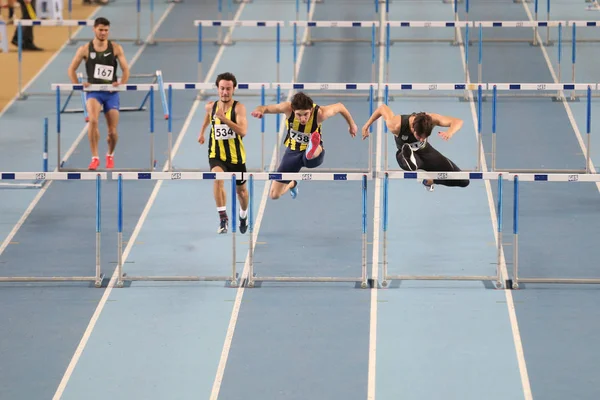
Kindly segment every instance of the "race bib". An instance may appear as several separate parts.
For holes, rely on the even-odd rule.
[[[224,140],[233,139],[236,137],[236,133],[230,128],[226,125],[224,124],[214,125],[214,135],[216,140]]]
[[[305,133],[301,132],[291,129],[290,132],[290,138],[300,144],[308,144],[310,139],[310,135]]]
[[[419,149],[424,148],[427,142],[426,140],[422,142],[419,141],[411,143],[408,144],[410,148],[414,151],[421,150]]]
[[[94,78],[102,80],[112,81],[114,73],[114,66],[97,64],[95,65],[94,74]]]

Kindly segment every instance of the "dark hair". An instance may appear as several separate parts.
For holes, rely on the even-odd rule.
[[[215,82],[215,83],[218,88],[220,80],[232,81],[233,83],[234,88],[237,87],[237,82],[236,78],[232,73],[226,72],[218,75]]]
[[[103,17],[99,17],[95,19],[94,26],[95,27],[99,25],[110,26],[110,24],[109,20]]]
[[[313,100],[303,92],[298,92],[293,96],[291,100],[291,104],[292,110],[296,111],[297,110],[307,110],[312,109],[313,105]]]
[[[419,137],[426,138],[430,136],[434,127],[433,118],[424,112],[419,112],[414,117],[413,124],[413,128],[415,132]]]

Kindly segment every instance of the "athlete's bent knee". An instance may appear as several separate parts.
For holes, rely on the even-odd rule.
[[[470,182],[470,180],[462,180],[458,181],[458,186],[461,187],[465,187],[469,186]]]

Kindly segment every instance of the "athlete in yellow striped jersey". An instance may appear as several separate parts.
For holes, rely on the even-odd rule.
[[[326,120],[338,114],[342,115],[348,124],[350,136],[355,137],[358,129],[350,113],[342,103],[320,106],[314,103],[312,99],[304,93],[299,92],[292,97],[291,101],[282,103],[257,107],[250,115],[260,119],[265,114],[283,113],[286,117],[287,132],[284,142],[286,148],[277,171],[283,173],[298,173],[303,167],[310,168],[315,168],[323,164],[325,152],[321,134],[321,124]],[[277,199],[289,190],[291,195],[295,200],[298,192],[297,181],[273,181],[270,191],[271,199]]]
[[[216,83],[219,101],[207,103],[205,107],[206,113],[198,140],[200,144],[205,144],[204,130],[211,125],[208,147],[209,164],[212,172],[235,172],[241,174],[246,171],[246,153],[242,139],[247,133],[247,114],[245,106],[239,101],[232,99],[238,82],[233,74],[226,72],[217,76]],[[227,233],[228,225],[228,218],[226,210],[227,199],[223,180],[214,180],[214,196],[220,220],[218,233]],[[248,193],[245,180],[236,180],[236,190],[240,206],[239,216],[240,220],[239,233],[245,233],[248,227],[247,223]]]

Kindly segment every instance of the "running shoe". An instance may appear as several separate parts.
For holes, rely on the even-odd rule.
[[[99,158],[95,157],[93,157],[91,162],[88,167],[88,170],[95,170],[99,167],[100,163]]]
[[[241,234],[245,234],[247,230],[248,227],[247,222],[247,216],[246,218],[242,218],[238,219],[240,220],[239,230]]]
[[[316,150],[317,150],[319,145],[320,145],[321,140],[321,136],[319,132],[313,132],[311,135],[309,143],[306,150],[306,158],[308,159],[312,159]]]
[[[106,168],[109,169],[113,169],[114,167],[114,156],[111,156],[107,155],[106,158]]]
[[[426,189],[431,192],[434,191],[434,185],[433,183],[429,184],[427,179],[424,179],[422,182]]]
[[[217,233],[222,234],[223,234],[227,233],[228,227],[228,220],[226,219],[221,219],[220,221],[220,225],[218,230]]]

